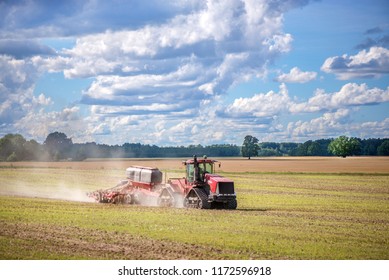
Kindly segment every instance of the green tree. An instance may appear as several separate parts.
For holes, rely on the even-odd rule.
[[[17,157],[16,153],[15,152],[11,152],[13,153],[11,154],[7,157],[6,161],[11,162],[15,162],[19,160]]]
[[[311,141],[311,142],[308,147],[307,150],[307,155],[310,156],[316,156],[320,154],[321,148],[319,143],[315,141]]]
[[[44,152],[42,145],[37,142],[38,141],[31,139],[33,140],[26,141],[24,145],[25,153],[25,160],[41,160],[48,159],[47,153]]]
[[[18,134],[8,134],[1,138],[0,141],[0,160],[15,161],[21,160],[25,159],[26,154],[25,145],[26,141],[24,137],[22,135]]]
[[[73,144],[71,139],[67,137],[65,133],[59,132],[54,132],[49,134],[44,142],[45,147],[50,156],[53,160],[59,160],[67,157],[71,153],[71,149]]]
[[[332,141],[329,145],[328,148],[329,152],[337,156],[340,156],[344,158],[347,156],[355,155],[360,153],[361,146],[360,143],[357,138],[353,138],[353,137],[350,138],[346,136],[340,136]]]
[[[389,140],[385,140],[378,148],[377,151],[378,155],[385,156],[389,156]]]
[[[258,140],[257,138],[250,135],[247,135],[244,139],[244,140],[241,151],[242,151],[242,156],[244,157],[248,157],[248,159],[251,159],[252,156],[258,156],[258,151],[259,147],[258,144]]]
[[[13,151],[12,146],[11,140],[7,136],[9,135],[7,135],[0,139],[0,160],[2,160],[2,161],[7,159],[9,155],[11,155]]]

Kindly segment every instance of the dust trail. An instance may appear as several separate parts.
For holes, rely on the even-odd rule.
[[[68,186],[63,184],[59,184],[56,188],[54,192],[50,194],[48,198],[72,201],[83,202],[94,202],[94,199],[87,196],[85,190],[83,190],[73,187]]]
[[[55,185],[51,185],[50,187],[40,186],[42,187],[34,187],[26,185],[24,182],[17,182],[13,187],[9,188],[4,188],[0,185],[0,195],[8,195],[29,197],[54,199],[61,200],[83,202],[94,202],[94,200],[86,195],[86,191],[75,186],[69,186],[62,182]]]

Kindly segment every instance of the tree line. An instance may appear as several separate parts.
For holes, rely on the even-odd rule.
[[[368,139],[350,138],[343,136],[333,139],[328,139],[310,140],[303,143],[283,142],[285,143],[269,142],[259,142],[257,138],[249,135],[246,136],[241,146],[229,144],[218,144],[206,146],[199,145],[179,146],[161,147],[154,145],[135,143],[125,143],[122,145],[114,145],[98,144],[94,142],[84,143],[75,143],[62,132],[53,132],[48,135],[42,144],[34,140],[26,140],[21,134],[8,134],[0,139],[0,161],[48,161],[71,160],[81,161],[90,158],[147,158],[190,157],[194,155],[206,155],[212,157],[236,157],[241,156],[250,158],[256,156],[264,157],[271,156],[333,156],[366,155],[371,156],[380,155],[389,156],[389,139],[376,139],[372,138]]]
[[[122,145],[115,145],[99,144],[94,142],[84,143],[73,143],[71,138],[68,138],[63,132],[53,132],[48,135],[42,145],[34,140],[26,140],[21,134],[8,134],[0,139],[0,161],[22,161],[26,160],[47,161],[72,160],[79,161],[89,158],[156,158],[179,157],[190,157],[194,155],[205,155],[213,157],[234,157],[240,155],[240,147],[236,145],[224,144],[218,144],[206,146],[199,145],[195,145],[171,147],[161,147],[154,145],[135,143],[125,143]]]
[[[287,142],[283,143],[269,142],[265,142],[259,143],[258,139],[250,135],[247,135],[244,140],[241,151],[242,151],[242,156],[250,158],[254,156],[264,157],[273,156],[339,156],[343,157],[355,155],[358,156],[389,156],[389,139],[387,138],[381,139],[377,138],[362,139],[354,137],[339,136],[338,138],[334,138],[313,140],[309,140],[303,143],[299,143]]]

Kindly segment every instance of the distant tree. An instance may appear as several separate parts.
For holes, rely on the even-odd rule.
[[[315,140],[314,142],[319,144],[320,148],[318,152],[317,156],[329,156],[330,154],[328,150],[328,146],[333,139],[318,139],[320,140]]]
[[[292,151],[298,147],[298,144],[296,143],[281,143],[280,146],[280,153],[283,155],[290,155],[294,152]]]
[[[5,160],[7,159],[9,155],[13,152],[12,145],[11,141],[9,137],[6,137],[9,135],[7,135],[0,139],[0,160],[4,161]]]
[[[353,138],[353,137],[350,138],[346,136],[341,136],[335,139],[329,144],[328,149],[331,153],[337,156],[340,156],[344,158],[347,156],[355,155],[360,153],[360,143],[357,138]]]
[[[378,152],[378,147],[383,144],[384,141],[389,140],[389,139],[382,139],[368,138],[370,139],[365,139],[361,140],[361,154],[366,155],[379,155]]]
[[[313,141],[309,140],[301,144],[301,142],[291,153],[292,156],[307,156],[308,154],[308,148],[310,144]]]
[[[57,160],[65,158],[70,154],[72,146],[72,140],[66,136],[67,135],[61,132],[54,132],[49,134],[44,142],[44,145],[51,158],[54,160]]]
[[[385,140],[378,148],[377,151],[378,155],[385,156],[389,156],[389,140]]]
[[[36,141],[32,139],[33,140],[26,141],[24,145],[25,153],[25,160],[46,160],[48,159],[48,155],[47,154],[43,149],[42,145],[40,144]]]
[[[281,156],[281,155],[277,150],[264,148],[260,148],[260,150],[258,152],[258,156],[263,157],[268,157]]]
[[[6,161],[11,162],[15,162],[19,160],[15,152],[13,152],[7,157]]]
[[[307,155],[310,156],[316,156],[320,154],[321,150],[320,144],[318,142],[314,141],[312,141],[307,148]]]
[[[1,138],[0,141],[0,160],[12,161],[16,161],[25,159],[26,154],[25,145],[26,141],[24,137],[22,135],[18,134],[8,134]]]
[[[86,159],[87,157],[87,148],[86,150],[87,145],[85,144],[73,144],[72,147],[72,155],[71,157],[73,161],[82,161]]]
[[[258,144],[258,140],[257,138],[250,135],[247,135],[244,139],[244,140],[241,151],[242,151],[242,156],[244,157],[248,157],[248,159],[251,159],[252,156],[258,156],[258,151],[259,147]]]

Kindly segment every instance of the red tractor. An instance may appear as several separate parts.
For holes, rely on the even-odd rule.
[[[237,209],[237,202],[234,187],[234,182],[224,177],[214,174],[216,160],[204,158],[199,160],[195,155],[193,159],[187,160],[182,163],[186,166],[186,177],[182,178],[170,178],[166,184],[162,184],[162,173],[156,168],[133,166],[126,169],[127,180],[123,180],[116,186],[112,188],[104,190],[100,190],[87,194],[98,202],[105,203],[125,203],[129,204],[136,203],[169,207],[180,207],[206,209]]]
[[[180,206],[180,204],[187,208],[214,209],[237,209],[237,201],[233,181],[219,175],[214,174],[216,160],[208,159],[205,157],[202,159],[198,159],[195,155],[192,159],[183,162],[186,167],[186,178],[171,178],[162,190],[158,200],[160,206]]]

